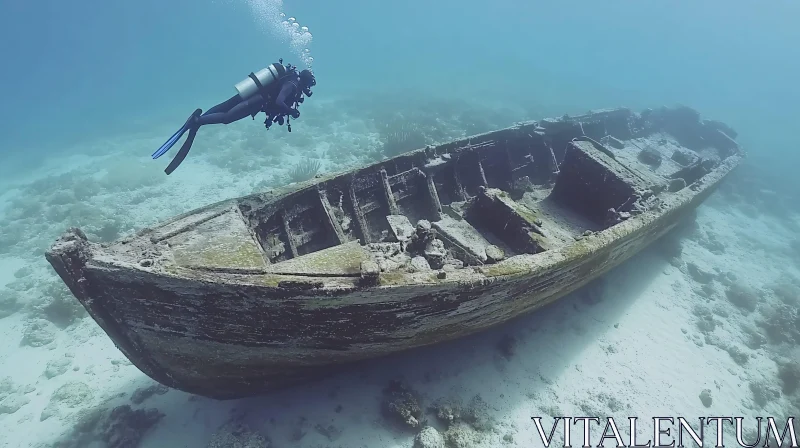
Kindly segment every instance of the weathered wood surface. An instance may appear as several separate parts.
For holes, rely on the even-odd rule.
[[[658,189],[658,207],[637,211],[612,224],[597,223],[602,208],[584,209],[595,224],[568,219],[569,213],[554,204],[543,204],[537,214],[494,190],[503,167],[480,163],[472,180],[454,171],[451,191],[431,179],[434,169],[400,179],[381,170],[357,188],[336,179],[353,179],[358,173],[320,179],[290,189],[222,202],[181,216],[115,244],[102,246],[86,241],[79,230],[68,231],[47,253],[48,260],[97,322],[136,366],[159,382],[184,391],[222,399],[254,395],[329,374],[348,363],[465,336],[539,308],[580,287],[628,259],[674,227],[687,214],[696,208],[740,161],[739,151],[724,140],[715,147],[725,152],[710,170],[704,170],[686,187],[674,192]],[[519,207],[517,237],[528,234],[545,247],[516,253],[495,264],[475,247],[465,249],[473,263],[458,269],[412,272],[387,270],[378,274],[377,285],[365,284],[359,269],[370,257],[368,248],[357,242],[367,235],[371,243],[378,233],[361,230],[380,225],[374,214],[359,212],[358,206],[373,201],[382,215],[430,216],[464,198],[495,197],[489,204],[507,211]],[[560,187],[557,178],[567,179],[574,167],[603,165],[619,179],[595,184],[608,190],[610,203],[624,206],[626,194],[655,186],[659,178],[618,151],[605,154],[609,146],[586,140],[572,142],[573,157],[554,152],[564,166],[553,168],[549,154],[565,129],[579,129],[581,136],[602,117],[618,117],[619,111],[601,112],[579,125],[552,119],[486,135],[492,151],[501,148],[505,141],[536,131],[548,138],[546,167],[531,167],[556,179],[554,190],[568,198],[558,204],[569,204],[580,184],[566,183]],[[420,150],[422,165],[446,169],[447,159],[470,158],[471,151],[458,142],[437,149],[445,168]],[[430,202],[409,204],[393,192],[398,187]],[[686,170],[677,166],[659,166],[664,176]],[[335,211],[340,196],[349,202],[350,210]],[[302,213],[311,213],[322,227],[312,228]],[[236,219],[255,230],[244,235]],[[595,231],[579,236],[590,225]],[[656,146],[662,150],[675,142]],[[250,211],[259,210],[259,220]]]

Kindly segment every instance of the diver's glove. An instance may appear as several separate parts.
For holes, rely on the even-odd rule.
[[[297,119],[300,115],[300,114],[299,110],[295,109],[291,109],[293,110],[290,113],[291,117],[295,119]]]

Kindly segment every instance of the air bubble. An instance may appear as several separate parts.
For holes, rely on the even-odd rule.
[[[281,43],[288,44],[292,52],[298,60],[298,65],[304,65],[310,69],[312,59],[310,56],[310,48],[313,37],[306,26],[300,26],[295,17],[289,17],[282,11],[284,0],[246,0],[252,10],[255,21],[269,30],[275,38],[281,41]]]

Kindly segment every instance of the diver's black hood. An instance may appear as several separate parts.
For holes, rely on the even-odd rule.
[[[316,81],[315,77],[311,71],[307,69],[303,69],[299,74],[300,80],[304,87],[312,87],[316,85]]]

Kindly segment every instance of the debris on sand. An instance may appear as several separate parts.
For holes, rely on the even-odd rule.
[[[64,416],[72,410],[83,407],[90,403],[94,396],[94,394],[89,386],[85,383],[77,381],[71,381],[66,383],[56,390],[51,397],[50,401],[41,414],[40,421],[43,421],[53,416],[60,417]]]
[[[689,273],[693,280],[701,284],[709,284],[713,280],[715,276],[713,272],[711,272],[704,268],[693,262],[689,262],[686,266]]]
[[[447,448],[472,448],[480,444],[484,436],[471,426],[464,422],[458,422],[448,428],[444,435],[446,442]]]
[[[400,424],[415,428],[420,427],[420,419],[422,415],[422,411],[419,394],[399,380],[392,380],[386,389],[384,389],[384,398],[382,404],[382,410],[387,418]]]
[[[449,446],[462,446],[453,444],[455,439],[459,443],[478,436],[478,433],[489,432],[494,429],[496,422],[489,412],[489,406],[479,395],[475,395],[466,406],[462,406],[460,398],[440,398],[430,407],[430,411],[435,413],[438,420],[448,428],[445,437]]]
[[[770,342],[774,344],[788,343],[800,344],[800,313],[796,307],[782,303],[776,306],[766,306],[761,309],[762,319],[757,320],[758,325],[763,328]]]
[[[728,353],[735,363],[743,367],[747,364],[751,356],[743,349],[739,345],[729,344],[731,345],[719,343],[718,346],[728,352]]]
[[[695,315],[697,319],[696,321],[696,325],[698,329],[701,333],[706,334],[713,332],[717,324],[711,311],[707,307],[700,305],[695,305],[694,310]]]
[[[698,244],[706,249],[710,252],[717,255],[723,255],[726,251],[725,244],[718,240],[716,235],[710,232],[706,232],[702,237],[697,240]]]
[[[796,306],[800,304],[800,287],[795,282],[784,279],[781,279],[778,283],[771,288],[775,296],[779,298],[784,304]]]
[[[72,363],[72,357],[68,354],[64,354],[66,355],[51,360],[47,363],[46,368],[44,374],[46,378],[51,379],[55,377],[63,374],[67,372],[70,367]]]
[[[55,280],[51,280],[41,287],[41,298],[36,302],[30,305],[29,313],[35,317],[42,318],[52,323],[60,329],[64,329],[78,322],[88,314],[83,306],[71,293],[62,282]]]
[[[759,349],[767,343],[767,339],[752,323],[748,322],[740,323],[740,327],[745,337],[745,345],[749,348],[755,350]]]
[[[165,415],[154,408],[133,410],[129,405],[122,405],[112,409],[104,408],[80,411],[76,415],[76,421],[71,433],[62,440],[54,444],[54,448],[84,448],[88,446],[93,446],[98,442],[104,442],[106,448],[133,448],[138,447],[141,440],[152,427],[154,427]]]
[[[458,397],[452,398],[441,398],[435,401],[431,406],[429,410],[434,413],[439,421],[447,427],[461,419],[461,415],[462,403]]]
[[[782,390],[785,394],[790,395],[800,388],[800,365],[796,362],[783,362],[779,364],[779,377],[782,383]]]
[[[133,410],[129,405],[124,405],[113,409],[104,424],[103,440],[107,443],[109,448],[125,448],[138,446],[141,439],[148,430],[164,417],[164,414],[153,408],[145,410]]]
[[[0,382],[0,414],[12,414],[31,401],[25,396],[37,390],[33,384],[21,385],[16,385],[11,377],[5,377]]]
[[[780,391],[765,381],[753,381],[748,385],[753,395],[753,400],[760,408],[764,408],[769,403],[779,399],[781,395]]]
[[[154,384],[148,387],[141,387],[135,390],[131,396],[130,400],[135,404],[140,404],[146,400],[154,395],[162,395],[168,392],[169,389],[165,386],[160,384]]]
[[[705,389],[700,393],[699,397],[703,405],[707,408],[708,408],[712,405],[713,399],[712,401],[711,393],[710,389]]]
[[[342,430],[333,425],[325,426],[321,424],[316,424],[314,428],[318,433],[325,437],[332,442],[336,440],[341,436]]]
[[[216,431],[212,436],[206,448],[270,448],[271,442],[260,433],[252,431],[247,425],[240,421],[234,420],[225,424]]]
[[[41,347],[49,344],[56,340],[56,334],[54,325],[43,319],[35,319],[29,323],[24,332],[21,344],[23,346],[27,345],[33,347]]]
[[[8,289],[0,289],[0,318],[8,317],[12,315],[21,309],[22,305],[18,300],[16,293]]]
[[[484,401],[480,395],[475,395],[462,413],[462,419],[478,431],[487,432],[492,430],[496,423],[489,413],[489,405]]]
[[[7,414],[14,414],[21,408],[30,402],[30,399],[23,394],[17,392],[7,395],[4,399],[0,400],[0,415]]]
[[[726,291],[726,296],[731,303],[745,311],[750,312],[755,311],[756,308],[759,301],[759,296],[756,290],[749,286],[741,282],[737,282],[728,287]]]

